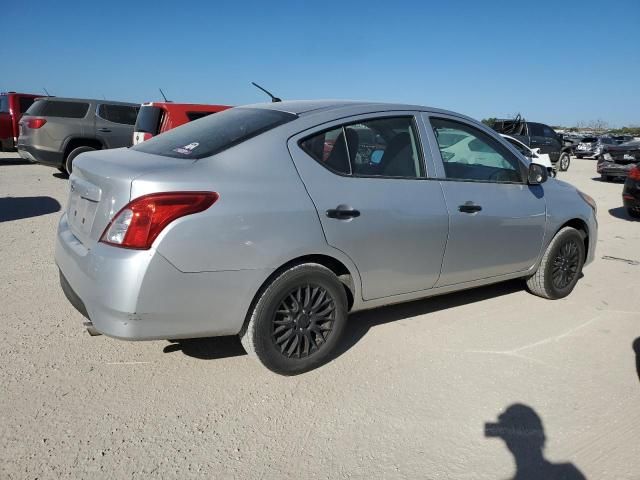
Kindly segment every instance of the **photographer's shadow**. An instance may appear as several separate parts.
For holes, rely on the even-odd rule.
[[[498,423],[485,423],[485,436],[489,438],[501,438],[514,457],[516,470],[513,480],[584,480],[587,478],[571,463],[552,463],[544,458],[543,450],[546,439],[542,421],[535,411],[531,407],[521,404],[515,404],[508,407],[498,418]]]

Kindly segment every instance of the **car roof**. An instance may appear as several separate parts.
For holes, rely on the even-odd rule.
[[[133,106],[139,106],[140,104],[138,103],[115,101],[103,99],[76,98],[66,97],[54,97],[42,96],[37,99],[38,100],[57,101],[61,101],[83,103],[95,103],[120,105]]]
[[[293,101],[287,101],[246,105],[239,108],[261,108],[281,111],[295,114],[299,116],[303,116],[312,113],[327,112],[344,109],[350,109],[377,111],[392,111],[396,110],[425,111],[455,116],[464,118],[475,121],[469,117],[462,115],[458,113],[437,108],[415,105],[396,103],[373,102],[344,100],[297,100]]]

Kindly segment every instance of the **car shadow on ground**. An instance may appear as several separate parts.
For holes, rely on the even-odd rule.
[[[0,158],[0,167],[5,166],[31,165],[34,165],[34,163],[16,156],[15,158]]]
[[[222,336],[220,337],[200,338],[192,339],[170,340],[170,344],[164,347],[163,353],[181,352],[185,355],[203,360],[212,360],[247,355],[241,344],[238,336]]]
[[[618,207],[610,209],[608,211],[610,215],[616,218],[625,220],[630,221],[640,221],[640,219],[631,217],[628,213],[625,207]]]
[[[520,291],[524,288],[524,283],[519,279],[491,285],[405,303],[358,312],[351,314],[345,327],[342,338],[333,356],[332,360],[346,352],[362,339],[372,327],[431,313],[510,294]]]
[[[640,380],[640,337],[637,337],[632,344],[633,351],[635,352],[635,360],[636,370],[638,377],[639,382]]]
[[[0,222],[4,222],[9,221],[34,217],[57,212],[61,209],[60,203],[54,198],[46,196],[38,197],[6,197],[0,198]]]
[[[592,180],[597,181],[603,183],[619,184],[623,184],[625,182],[625,178],[623,177],[610,177],[610,179],[605,181],[599,176],[597,177],[592,177]]]
[[[507,448],[513,456],[516,469],[513,479],[522,480],[560,479],[567,480],[586,480],[584,475],[573,463],[552,463],[545,458],[543,451],[546,441],[546,437],[542,420],[533,408],[523,404],[512,404],[499,415],[496,423],[485,423],[484,434],[486,438],[499,438],[504,441]]]

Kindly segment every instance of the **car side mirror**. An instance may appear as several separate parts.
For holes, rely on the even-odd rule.
[[[530,163],[528,173],[528,185],[538,185],[546,182],[548,178],[548,174],[547,170],[544,166],[534,163]]]

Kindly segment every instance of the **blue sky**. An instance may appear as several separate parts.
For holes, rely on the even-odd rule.
[[[480,118],[521,112],[527,119],[568,125],[602,118],[614,126],[640,124],[640,39],[640,1],[476,1],[357,1],[293,2],[211,1],[202,2],[36,1],[6,3],[0,12],[1,89],[41,93],[44,86],[52,95],[106,98],[141,102],[159,99],[158,87],[162,87],[170,99],[181,102],[241,104],[263,101],[265,97],[249,84],[253,79],[285,99],[340,98],[406,102],[446,108]]]

